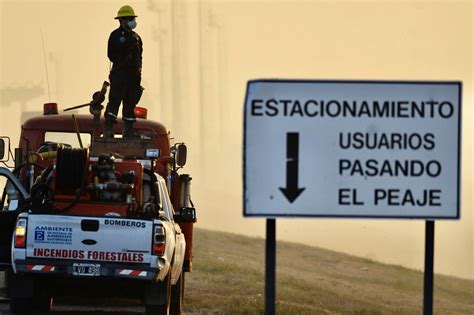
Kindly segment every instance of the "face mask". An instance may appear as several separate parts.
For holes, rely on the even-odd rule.
[[[128,27],[131,29],[132,29],[136,28],[137,24],[136,20],[134,19],[132,20],[127,22]]]

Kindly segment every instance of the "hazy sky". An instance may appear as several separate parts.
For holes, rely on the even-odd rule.
[[[241,0],[199,1],[168,0],[128,1],[57,0],[53,1],[0,0],[0,93],[0,134],[10,135],[17,144],[20,124],[23,120],[41,110],[42,103],[52,100],[59,103],[60,108],[85,103],[107,78],[109,65],[106,55],[106,45],[109,34],[118,24],[113,18],[122,4],[132,4],[138,16],[138,31],[144,43],[143,85],[146,89],[141,104],[149,109],[149,116],[167,125],[176,141],[185,141],[189,146],[189,162],[185,170],[193,176],[193,200],[200,212],[197,226],[245,234],[264,236],[264,219],[243,219],[242,214],[242,149],[243,105],[247,80],[259,78],[431,80],[459,80],[463,82],[463,98],[462,197],[461,220],[436,222],[435,272],[474,279],[473,234],[474,171],[470,160],[474,149],[473,130],[473,1],[274,1]],[[424,245],[424,221],[392,220],[278,219],[277,239],[307,243],[382,261],[421,269],[423,265]]]

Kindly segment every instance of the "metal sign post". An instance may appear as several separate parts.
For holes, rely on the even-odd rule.
[[[426,221],[425,226],[425,257],[424,280],[424,288],[423,311],[423,315],[433,315],[433,295],[434,261],[434,239],[435,221]]]
[[[276,224],[275,219],[266,219],[266,237],[265,260],[265,315],[274,315],[275,313],[276,281]]]

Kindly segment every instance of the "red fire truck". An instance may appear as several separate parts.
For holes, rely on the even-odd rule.
[[[15,161],[12,169],[0,168],[0,175],[3,179],[2,207],[0,213],[0,266],[5,272],[7,294],[11,300],[11,312],[16,313],[30,313],[36,310],[47,311],[52,307],[53,296],[119,296],[142,298],[147,314],[180,314],[182,310],[185,272],[192,271],[193,224],[196,220],[196,212],[190,196],[190,176],[179,172],[186,163],[187,149],[183,143],[171,145],[169,133],[163,124],[146,119],[146,109],[136,107],[137,121],[134,127],[142,134],[140,138],[125,139],[120,137],[122,122],[115,124],[116,138],[103,138],[101,132],[104,122],[101,116],[102,104],[107,86],[105,82],[102,91],[95,93],[92,101],[87,104],[92,115],[58,114],[57,104],[44,104],[44,115],[28,119],[22,125],[19,147],[11,151],[8,137],[0,137],[0,159],[5,163]]]

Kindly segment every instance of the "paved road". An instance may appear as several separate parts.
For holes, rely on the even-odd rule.
[[[142,315],[144,312],[144,307],[131,303],[112,301],[106,304],[101,301],[100,304],[96,301],[80,300],[73,299],[75,300],[60,300],[54,305],[52,311],[44,314],[54,314],[77,315],[90,315],[94,314],[107,315],[107,314],[114,315]],[[9,304],[7,300],[0,300],[0,315],[10,315],[9,308]]]
[[[143,315],[145,310],[138,300],[108,299],[101,298],[96,300],[81,298],[59,298],[54,301],[53,307],[51,311],[43,314],[78,315]],[[4,281],[4,273],[0,270],[0,315],[12,315],[9,311],[9,301],[3,297],[2,297]],[[194,312],[184,309],[184,313],[188,315],[195,315],[202,314],[199,312]]]
[[[114,315],[142,315],[144,312],[144,306],[139,305],[139,301],[126,301],[113,299],[107,300],[102,299],[98,300],[77,299],[62,299],[55,300],[52,311],[44,314],[85,315],[89,315],[96,314],[105,315],[109,314]],[[12,314],[9,311],[9,303],[7,299],[0,297],[0,315]],[[0,271],[0,292],[3,292],[4,277],[4,273]]]
[[[99,315],[141,315],[145,312],[143,307],[123,306],[116,306],[112,307],[110,306],[106,307],[102,306],[86,306],[74,304],[61,304],[53,306],[52,312],[43,314],[54,314],[77,315],[91,315],[95,314]],[[0,315],[9,315],[12,314],[8,311],[9,307],[8,303],[0,303]]]

